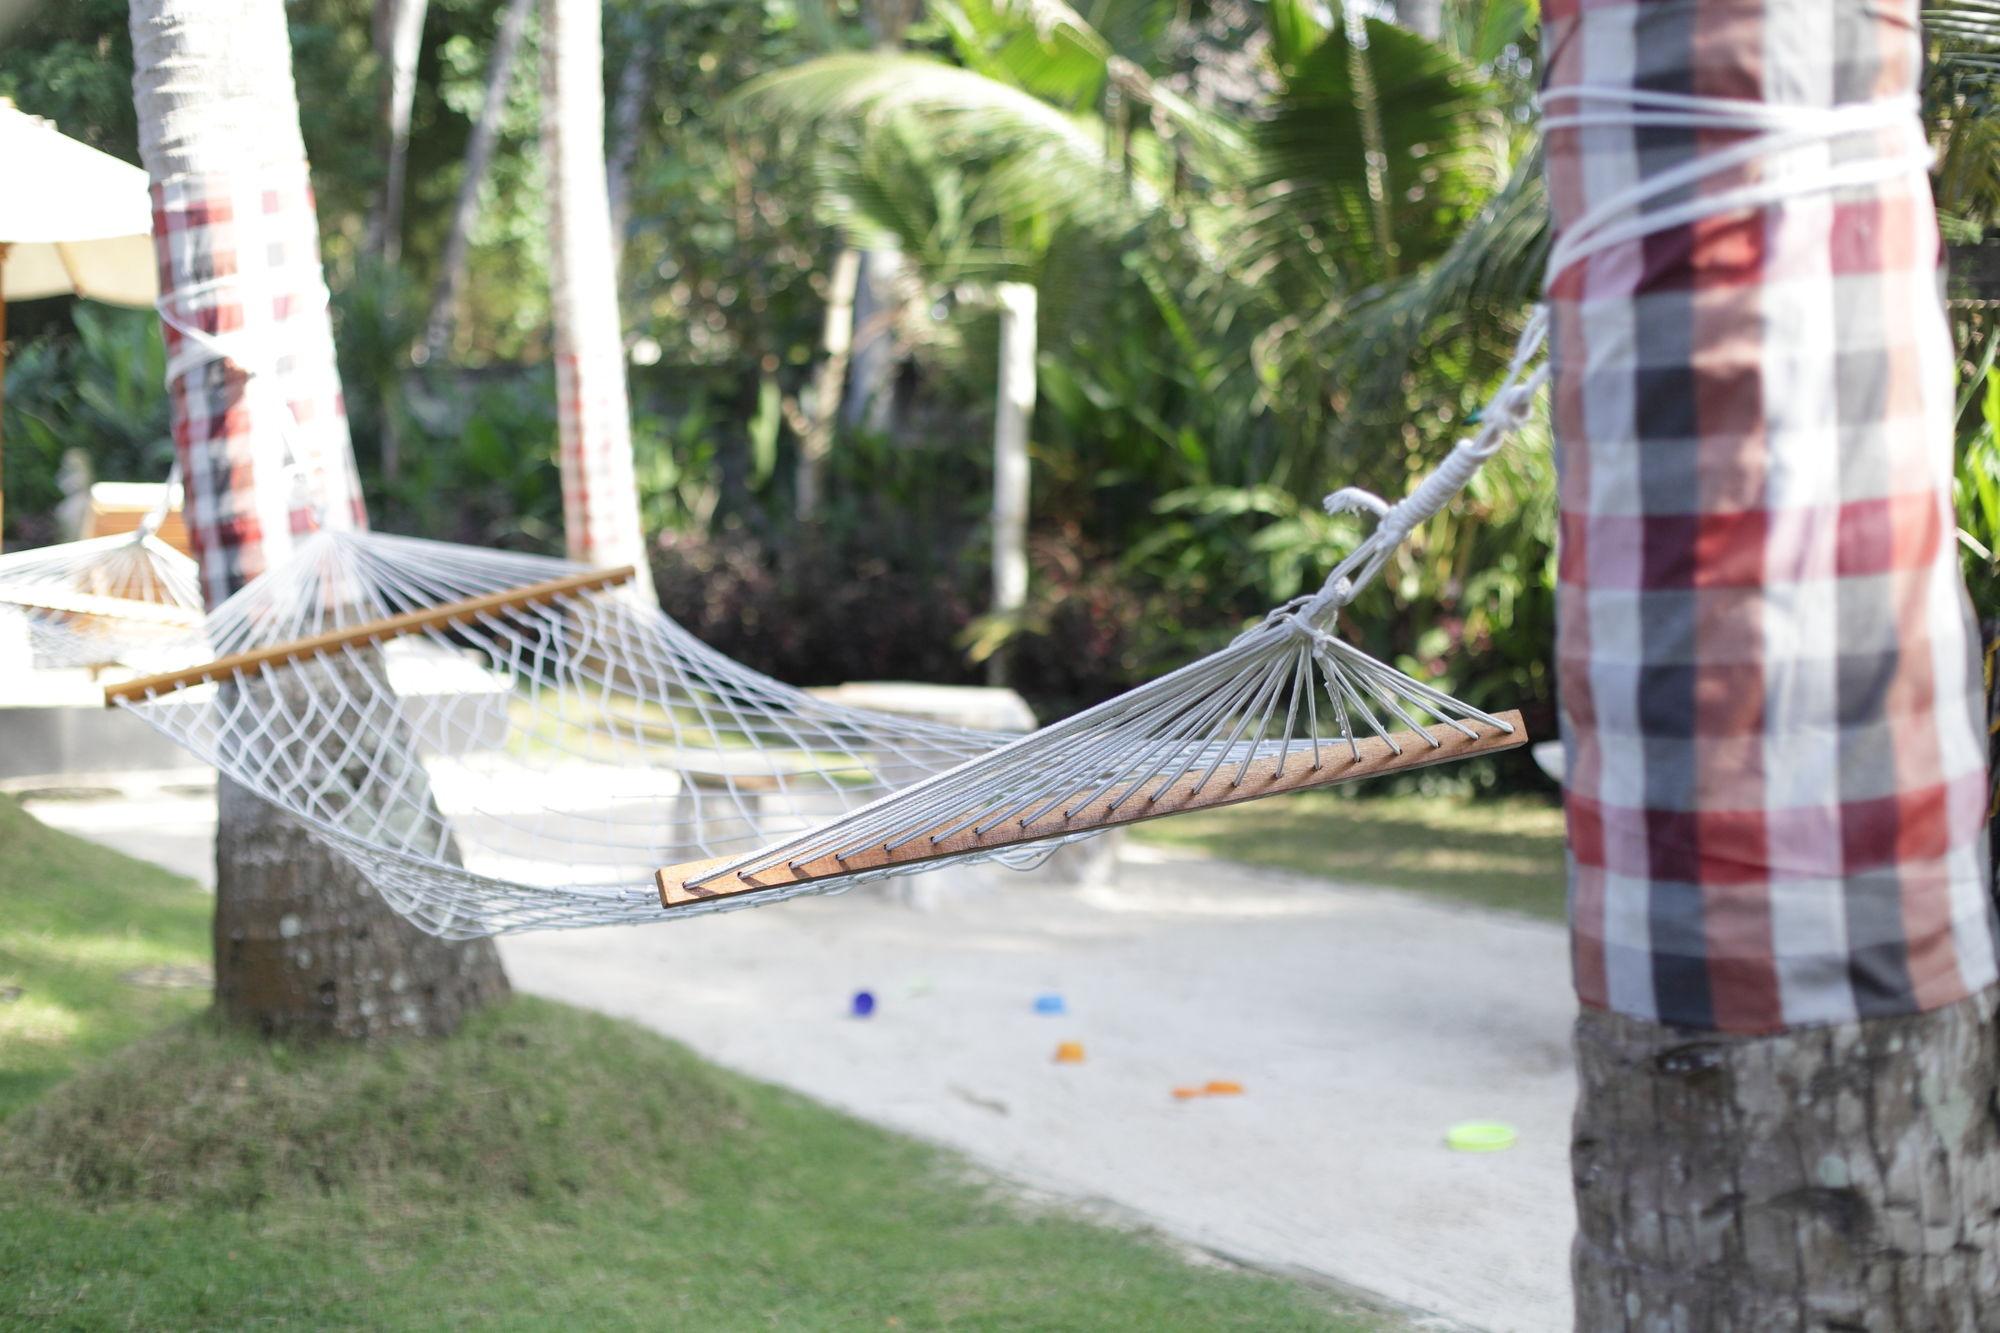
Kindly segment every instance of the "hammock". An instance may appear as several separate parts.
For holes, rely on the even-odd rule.
[[[205,637],[221,656],[203,666],[113,686],[107,694],[300,821],[361,868],[397,909],[426,929],[452,937],[700,914],[848,887],[871,877],[985,859],[1030,865],[1050,848],[1119,823],[1348,780],[1524,743],[1518,715],[1484,713],[1369,657],[1336,637],[1339,615],[1417,525],[1439,510],[1524,419],[1548,370],[1530,370],[1546,333],[1546,312],[1536,311],[1478,431],[1398,504],[1353,489],[1328,497],[1329,508],[1373,513],[1378,524],[1314,594],[1280,607],[1226,649],[1079,715],[1017,740],[840,708],[776,683],[702,645],[664,616],[619,594],[616,576],[551,561],[365,534],[322,531],[209,615]],[[1549,283],[1608,248],[1698,219],[1922,169],[1928,155],[1905,101],[1826,109],[1770,106],[1633,89],[1569,87],[1544,129],[1642,123],[1743,135],[1723,150],[1638,181],[1572,223],[1550,252]],[[1853,138],[1861,146],[1830,167],[1827,146]],[[1727,188],[1683,197],[1719,175]]]
[[[925,779],[953,777],[952,792],[996,757],[1010,756],[1010,793],[1051,763],[1050,738],[1071,738],[1095,751],[1057,752],[1066,791],[1087,782],[1115,800],[1121,776],[1156,766],[1180,810],[1366,775],[1522,741],[1518,723],[1471,709],[1330,637],[1306,606],[1285,609],[1233,646],[1144,689],[1023,740],[842,707],[773,681],[703,645],[655,608],[637,605],[619,586],[629,571],[587,571],[566,562],[363,532],[324,530],[216,609],[184,647],[213,646],[196,665],[108,686],[105,695],[290,815],[358,867],[398,910],[425,929],[451,938],[662,918],[658,869],[691,860],[753,856],[767,844],[879,809],[894,792],[926,792]],[[754,896],[686,888],[672,909],[684,916],[834,889],[917,866],[914,858],[893,858],[760,886]],[[1014,837],[983,837],[925,859],[1035,865],[1055,847],[1124,820],[1032,821]]]
[[[1010,737],[837,706],[773,681],[704,646],[656,609],[639,606],[619,588],[631,571],[591,571],[566,561],[355,531],[323,530],[302,538],[292,557],[227,599],[184,644],[179,669],[107,686],[106,696],[305,825],[364,872],[396,908],[425,929],[450,938],[659,918],[654,870],[675,861],[752,849],[1004,745]],[[1048,848],[1019,848],[1001,859],[1019,866],[1040,860]]]
[[[152,527],[143,525],[137,531],[0,555],[0,634],[10,633],[6,620],[25,627],[33,666],[42,669],[99,669],[115,666],[152,670],[210,656],[200,636],[202,605],[194,561],[154,536]]]

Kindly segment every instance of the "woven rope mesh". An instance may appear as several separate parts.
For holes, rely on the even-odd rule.
[[[940,865],[1128,822],[1362,778],[1520,743],[1519,729],[1381,663],[1333,635],[1330,614],[1282,609],[1217,653],[995,751],[749,854],[669,871],[665,888],[675,910],[787,896],[820,875],[835,879]]]
[[[773,681],[702,645],[664,615],[609,589],[481,614],[444,627],[260,665],[208,683],[155,691],[122,704],[228,776],[297,817],[364,871],[395,907],[427,930],[452,937],[660,918],[654,870],[694,858],[750,851],[1004,744],[1008,737],[839,707]],[[579,571],[568,562],[364,533],[319,532],[305,539],[291,561],[261,576],[208,616],[203,650],[227,657],[486,594],[503,593]],[[1021,849],[1003,858],[1025,864],[1047,849]]]
[[[662,919],[656,871],[694,861],[727,863],[728,892],[700,887],[672,913],[698,914],[844,888],[867,879],[981,859],[1026,866],[1096,829],[1063,822],[1082,807],[1215,788],[1214,803],[1257,773],[1361,771],[1362,733],[1385,752],[1443,746],[1426,721],[1472,738],[1512,728],[1363,655],[1297,615],[1281,612],[1222,652],[1024,739],[840,707],[773,681],[699,643],[668,618],[616,588],[513,598],[413,630],[310,646],[302,641],[394,617],[524,589],[579,570],[565,562],[371,534],[325,531],[306,538],[292,560],[260,577],[210,615],[199,637],[218,656],[200,684],[152,684],[119,702],[236,781],[292,814],[361,869],[397,909],[426,929],[448,937]],[[847,857],[859,850],[910,845],[930,834],[926,865]],[[832,868],[792,883],[754,878],[779,863],[831,856]],[[977,826],[982,834],[1007,824],[1004,845],[936,845]],[[223,669],[221,659],[283,645],[283,653]]]
[[[121,534],[0,555],[0,636],[26,635],[33,667],[44,670],[124,666],[139,670],[158,670],[209,656],[199,632],[202,604],[194,561],[152,535]]]

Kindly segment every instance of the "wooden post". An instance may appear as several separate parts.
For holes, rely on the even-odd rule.
[[[1000,320],[998,382],[994,436],[994,470],[992,520],[992,614],[1017,615],[1026,605],[1029,575],[1026,542],[1030,495],[1029,431],[1036,399],[1037,291],[1031,284],[1001,282],[996,291]],[[989,661],[989,680],[994,686],[1007,684],[1009,651],[1004,645]]]
[[[5,375],[7,363],[7,351],[6,304],[4,296],[4,272],[9,251],[8,244],[0,243],[0,445],[4,442]],[[4,551],[5,544],[4,531],[4,456],[0,454],[0,551]]]

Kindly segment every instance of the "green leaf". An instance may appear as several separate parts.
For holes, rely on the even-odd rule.
[[[1325,40],[1328,30],[1320,21],[1318,8],[1309,0],[1270,0],[1268,25],[1271,37],[1271,54],[1281,73],[1289,80],[1294,74],[1298,65],[1304,60]]]

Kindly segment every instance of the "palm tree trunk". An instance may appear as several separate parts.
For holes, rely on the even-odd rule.
[[[898,287],[903,267],[902,253],[891,245],[859,253],[856,294],[852,304],[852,329],[843,339],[851,350],[842,368],[847,372],[840,412],[841,420],[851,428],[863,425],[885,435],[894,429],[897,405],[895,391],[895,323],[902,303]],[[877,51],[899,51],[906,30],[920,7],[920,0],[863,0],[862,16]]]
[[[822,330],[822,359],[815,378],[811,415],[804,423],[795,482],[795,516],[802,522],[810,522],[818,516],[825,458],[830,454],[849,362],[856,290],[862,255],[851,247],[840,248],[829,276]]]
[[[1977,655],[1951,540],[1951,348],[1939,302],[1937,216],[1919,166],[1881,181],[1667,228],[1551,277],[1552,408],[1562,466],[1557,661],[1565,729],[1579,1093],[1571,1147],[1579,1227],[1572,1253],[1577,1330],[1742,1332],[2000,1330],[2000,1032],[1995,1026],[1996,927],[1982,821],[1988,793]],[[1914,92],[1921,53],[1917,0],[1829,0],[1811,5],[1611,0],[1544,10],[1547,92],[1591,87],[1593,113],[1618,106],[1618,86],[1825,108]],[[1547,137],[1548,186],[1559,231],[1642,176],[1694,165],[1739,137],[1600,119]],[[1741,175],[1693,185],[1673,201],[1727,192]]]
[[[1731,1333],[2000,1329],[2000,1130],[1994,1097],[2000,1082],[2000,1029],[1990,991],[1954,1005],[1909,1016],[1754,1037],[1724,1037],[1589,1009],[1579,1016],[1574,1037],[1580,1083],[1571,1151],[1579,1229],[1573,1255],[1576,1330],[1698,1330]]]
[[[608,186],[614,243],[621,255],[629,233],[633,173],[641,135],[641,122],[652,88],[652,77],[656,56],[650,41],[641,40],[631,46],[620,74],[616,97],[611,110],[611,147],[607,162]]]
[[[999,616],[1016,615],[1026,606],[1029,576],[1026,542],[1030,495],[1029,433],[1036,399],[1037,289],[1028,283],[999,283],[996,293],[1000,312],[1000,344],[994,439],[994,485],[992,515],[992,613]],[[995,685],[1007,684],[1010,654],[1004,644],[989,660],[989,681]]]
[[[604,148],[601,16],[600,0],[543,0],[543,145],[547,169],[562,483],[568,551],[572,558],[601,566],[632,564],[639,569],[634,595],[650,602],[653,595],[638,506]]]
[[[210,603],[219,601],[286,553],[294,528],[316,521],[343,526],[365,523],[346,425],[326,301],[282,0],[133,0],[130,10],[141,155],[152,180],[169,358],[190,352],[179,322],[228,340],[228,360],[195,359],[175,374],[172,418],[187,495],[186,520]],[[451,1031],[465,1013],[508,992],[505,976],[491,943],[448,944],[421,932],[395,913],[361,875],[251,793],[223,782],[217,840],[216,997],[223,1014],[267,1033],[350,1038]],[[318,505],[293,512],[290,476],[271,442],[284,438]],[[252,375],[276,380],[275,392],[247,392]]]
[[[377,0],[375,46],[386,67],[387,79],[384,91],[384,118],[387,138],[385,179],[371,228],[370,249],[387,266],[399,263],[412,112],[419,56],[428,0]]]
[[[859,426],[881,433],[892,431],[896,416],[896,317],[902,300],[897,289],[904,266],[901,251],[885,245],[862,253],[853,312],[852,352],[842,409],[842,421],[851,428]]]
[[[464,285],[472,228],[478,213],[478,200],[497,142],[517,55],[535,0],[509,0],[500,20],[489,60],[483,100],[468,143],[460,186],[454,203],[438,276],[425,326],[423,357],[427,362],[443,354],[450,339],[460,290]]]

